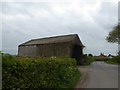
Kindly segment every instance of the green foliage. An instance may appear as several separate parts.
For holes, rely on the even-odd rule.
[[[95,61],[95,57],[87,56],[86,57],[84,60],[83,66],[84,65],[89,65],[93,62]]]
[[[102,57],[104,58],[98,57],[94,57],[94,61],[106,61],[110,59],[107,57]]]
[[[116,25],[118,26],[115,26],[111,32],[109,32],[109,34],[106,39],[108,42],[113,43],[117,43],[119,41],[118,36],[119,34],[120,36],[120,25]]]
[[[93,55],[92,54],[88,54],[88,56],[93,57]]]
[[[120,56],[115,56],[117,57],[114,57],[105,61],[106,62],[110,64],[116,64],[120,65]]]
[[[2,58],[2,53],[0,53],[0,58]]]
[[[76,61],[70,58],[26,58],[14,57],[7,55],[3,55],[3,59],[2,64],[3,68],[2,69],[2,82],[3,88],[70,88],[74,86],[77,80],[79,80],[80,74],[80,73],[76,67]]]
[[[4,60],[8,59],[6,60],[10,60],[14,59],[12,55],[8,54],[6,54],[2,53],[1,56],[2,54],[2,59]]]
[[[83,65],[89,65],[95,61],[103,61],[110,64],[120,64],[120,57],[116,57],[110,58],[106,57],[102,58],[98,57],[93,56],[95,57],[87,56],[84,61]]]
[[[105,58],[95,57],[90,57],[88,56],[85,61],[84,64],[85,65],[90,65],[92,62],[97,61],[103,61],[110,64],[116,64],[120,65],[120,57],[118,56],[116,56],[112,58],[104,57]]]

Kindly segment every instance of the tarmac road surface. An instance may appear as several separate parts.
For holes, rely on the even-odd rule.
[[[86,74],[83,75],[85,76],[82,76],[82,79],[77,85],[76,88],[118,88],[118,65],[111,65],[104,62],[98,61],[97,62],[93,62],[90,66],[88,70],[87,69]],[[83,81],[84,79],[84,83]],[[82,84],[81,82],[82,81]]]

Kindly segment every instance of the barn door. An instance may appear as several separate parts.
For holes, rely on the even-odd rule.
[[[82,47],[78,45],[74,45],[71,52],[71,57],[76,59],[77,63],[77,64],[81,64],[82,62],[82,58],[81,60],[82,54]]]

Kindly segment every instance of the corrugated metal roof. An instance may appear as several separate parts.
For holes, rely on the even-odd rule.
[[[25,45],[32,45],[43,44],[56,43],[68,42],[72,41],[76,38],[78,37],[79,38],[77,34],[71,34],[69,35],[65,35],[59,36],[49,37],[37,39],[33,39],[26,42],[20,45],[20,46]],[[80,40],[81,46],[83,46],[83,44],[81,42]]]

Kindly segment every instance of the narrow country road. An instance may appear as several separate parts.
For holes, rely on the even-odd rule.
[[[76,87],[77,88],[118,88],[118,65],[113,65],[107,64],[104,62],[96,61],[98,62],[94,62],[90,65],[89,69],[86,69],[86,71],[82,77],[81,78],[80,83],[79,81]],[[84,69],[80,67],[79,69],[82,70]]]

